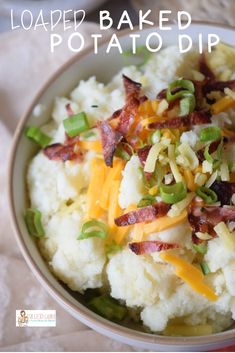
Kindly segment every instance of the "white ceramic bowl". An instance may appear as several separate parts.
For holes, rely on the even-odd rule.
[[[27,123],[39,125],[46,123],[50,117],[54,97],[68,94],[77,84],[80,79],[85,79],[95,74],[100,81],[108,81],[124,64],[121,56],[114,51],[110,55],[105,54],[106,45],[104,43],[98,56],[86,51],[79,59],[75,57],[60,69],[41,90],[30,106],[27,113],[21,120],[17,128],[11,153],[9,176],[9,199],[12,219],[17,241],[24,257],[32,271],[45,289],[52,295],[55,300],[76,318],[88,326],[103,334],[128,344],[156,351],[205,351],[227,346],[235,343],[235,328],[222,333],[199,337],[167,337],[154,334],[149,334],[118,325],[103,318],[92,312],[82,304],[82,300],[76,298],[58,282],[48,269],[39,252],[34,242],[27,232],[23,217],[26,207],[26,192],[25,173],[28,162],[35,152],[31,142],[24,137],[24,129]],[[210,33],[215,33],[219,35],[221,40],[235,46],[235,30],[208,24],[193,24],[187,32],[196,43],[199,33],[203,33],[204,38]],[[174,24],[172,32],[165,31],[160,33],[167,46],[175,42],[178,31]],[[40,118],[33,117],[32,112],[37,103],[46,106],[45,110]],[[120,39],[123,48],[128,49],[130,45],[127,32],[124,32]],[[149,32],[154,30],[150,28],[142,32],[142,45]]]

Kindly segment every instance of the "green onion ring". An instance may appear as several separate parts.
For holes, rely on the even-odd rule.
[[[138,208],[145,207],[153,204],[156,203],[156,198],[154,196],[150,195],[145,195],[139,202],[137,205]]]
[[[182,182],[178,182],[178,183],[171,185],[164,185],[164,184],[160,186],[160,195],[163,201],[168,204],[173,204],[178,202],[184,199],[187,195],[187,190],[186,185]]]
[[[64,120],[63,121],[64,128],[69,137],[74,137],[81,133],[90,129],[86,114],[83,112],[78,113],[78,114],[71,116]]]
[[[177,80],[173,82],[168,86],[167,93],[167,101],[172,101],[178,98],[184,97],[184,95],[189,93],[194,94],[195,90],[195,88],[193,82],[189,80],[185,80],[183,79],[181,80]],[[183,88],[183,90],[175,93],[176,94],[172,93],[172,90],[175,88]]]
[[[197,252],[203,255],[205,255],[207,252],[208,248],[206,244],[193,244],[193,249]]]
[[[209,188],[202,186],[196,190],[196,194],[200,197],[208,204],[212,204],[216,202],[217,202],[218,198],[216,193],[212,190]]]
[[[26,130],[26,132],[25,133],[27,137],[31,139],[38,144],[43,148],[44,148],[49,145],[49,144],[51,141],[51,137],[50,137],[42,132],[39,127],[33,126],[29,126]]]
[[[28,231],[31,236],[40,237],[41,237],[45,236],[45,232],[42,225],[41,220],[41,212],[36,209],[29,208],[26,210],[25,217],[25,221]]]
[[[221,129],[219,127],[215,126],[210,126],[205,128],[204,128],[200,131],[200,135],[199,137],[201,142],[212,142],[221,139],[222,134],[221,133]]]
[[[98,237],[104,239],[105,239],[108,233],[108,229],[107,225],[100,221],[93,219],[94,220],[87,221],[87,222],[83,224],[81,231],[77,239],[80,240],[88,239],[89,238],[94,237]]]

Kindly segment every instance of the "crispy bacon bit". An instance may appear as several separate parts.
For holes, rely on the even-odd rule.
[[[134,242],[129,244],[129,246],[130,250],[134,252],[136,255],[140,255],[148,253],[163,251],[170,249],[180,248],[179,247],[177,244],[164,243],[160,241],[143,241],[141,242]]]
[[[81,151],[77,152],[74,151],[74,143],[65,143],[64,145],[59,143],[56,143],[51,145],[44,148],[43,153],[51,160],[61,161],[65,162],[69,160],[77,160],[81,162],[83,158],[83,155]]]
[[[101,134],[101,139],[103,151],[104,158],[106,165],[112,167],[113,163],[113,157],[118,144],[121,140],[122,139],[122,135],[118,132],[112,129],[111,125],[106,121],[102,121],[97,124]]]
[[[221,141],[222,140],[217,140],[219,141],[215,141],[210,144],[209,149],[209,153],[211,154],[216,151]],[[199,150],[198,149],[197,154],[196,152],[198,158],[200,162],[203,162],[205,160],[204,155],[205,148],[203,148]]]
[[[194,112],[189,115],[182,117],[177,117],[169,119],[162,121],[151,123],[148,128],[164,129],[162,128],[173,128],[188,127],[188,128],[195,125],[207,124],[211,123],[211,116],[209,112],[200,111],[202,112],[197,111],[199,112]]]
[[[121,134],[126,135],[130,128],[133,123],[134,123],[135,117],[137,115],[139,104],[140,104],[138,99],[134,97],[130,97],[127,102],[123,108],[119,116],[119,121],[117,129]]]
[[[142,85],[139,83],[132,80],[126,76],[124,75],[122,75],[123,79],[123,82],[126,96],[126,100],[133,97],[138,98],[140,94],[141,88]]]
[[[216,181],[212,184],[211,188],[217,195],[218,196],[218,200],[220,201],[222,205],[230,205],[232,196],[235,192],[235,183],[232,183],[224,181]]]
[[[68,116],[73,116],[74,115],[74,111],[72,110],[71,105],[69,102],[66,106],[66,110],[68,114]]]
[[[203,89],[204,95],[205,95],[213,91],[219,91],[223,92],[225,88],[235,89],[235,80],[225,81],[216,81],[212,80],[214,81],[209,81],[206,83],[205,84]]]
[[[137,154],[139,158],[140,162],[143,168],[145,165],[145,163],[150,150],[152,146],[150,145],[146,145],[148,146],[144,146],[143,148],[138,149]]]
[[[170,206],[162,202],[161,202],[154,205],[143,207],[130,212],[123,215],[115,219],[115,224],[120,227],[123,226],[130,225],[143,222],[150,222],[157,218],[159,218],[166,215],[170,208]]]
[[[214,206],[202,207],[195,205],[191,205],[189,214],[188,219],[193,231],[193,241],[197,243],[201,241],[195,235],[196,232],[200,232],[207,233],[216,238],[216,234],[214,228],[220,221],[226,222],[231,221],[235,221],[235,207],[231,206],[232,207],[218,207]]]
[[[159,99],[166,99],[167,93],[167,89],[162,89],[164,90],[161,90],[158,94],[156,98]],[[176,87],[172,89],[172,94],[175,94],[181,91],[183,89],[180,87]]]
[[[210,79],[213,80],[215,79],[215,75],[214,74],[208,65],[206,61],[206,58],[205,53],[203,53],[200,58],[199,61],[199,70],[205,77]]]

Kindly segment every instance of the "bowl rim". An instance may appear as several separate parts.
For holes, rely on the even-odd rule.
[[[89,46],[81,52],[75,54],[55,71],[43,85],[39,89],[32,100],[29,106],[25,111],[20,118],[14,133],[13,139],[11,143],[11,148],[8,160],[7,183],[8,204],[10,213],[10,218],[12,227],[16,241],[25,260],[31,271],[42,286],[67,312],[87,326],[104,335],[117,340],[130,344],[148,347],[148,345],[155,346],[170,347],[174,348],[179,347],[190,347],[204,346],[206,350],[208,345],[213,344],[224,345],[224,343],[232,344],[235,343],[235,329],[204,336],[192,337],[172,337],[146,333],[134,330],[115,323],[101,317],[90,310],[80,303],[80,308],[65,298],[50,282],[43,273],[32,256],[24,241],[18,224],[14,206],[13,183],[13,174],[17,147],[26,123],[38,101],[46,90],[50,87],[51,83],[55,80],[65,71],[77,61],[80,60],[93,51],[92,46]],[[205,26],[214,27],[235,31],[235,27],[214,22],[200,21],[192,21],[191,26]],[[134,26],[134,30],[124,29],[117,33],[118,38],[122,38],[131,33],[139,32],[138,26]],[[100,47],[109,41],[112,34],[100,41]],[[171,20],[168,24],[175,25]],[[154,26],[151,28],[155,29],[159,26]],[[150,28],[146,27],[143,31]]]

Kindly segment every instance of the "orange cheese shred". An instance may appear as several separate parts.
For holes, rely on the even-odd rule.
[[[124,162],[120,159],[114,159],[113,164],[113,168],[109,168],[108,173],[101,192],[101,196],[100,203],[101,207],[105,210],[107,210],[109,206],[110,196],[110,192],[112,188],[112,181],[115,180],[119,180],[119,182],[121,178],[121,174],[124,167]]]
[[[195,184],[194,180],[194,176],[191,170],[189,169],[183,169],[183,175],[186,182],[187,187],[190,191],[194,191],[199,187]]]
[[[204,283],[204,279],[205,277],[201,271],[197,268],[183,259],[169,252],[163,252],[159,255],[163,260],[174,266],[175,266],[176,270],[175,269],[175,274],[179,277],[185,282],[196,292],[202,295],[211,301],[215,301],[219,298],[218,297],[215,293],[212,288],[211,288],[206,284]]]
[[[111,229],[113,229],[117,227],[115,224],[114,219],[121,215],[121,209],[118,202],[119,190],[120,185],[120,181],[116,180],[113,180],[110,185],[111,186],[110,191],[111,191],[109,195],[110,199],[109,199],[108,218],[108,224]]]
[[[101,197],[100,189],[101,191],[104,184],[107,168],[103,160],[102,159],[94,158],[91,162],[91,176],[87,194],[87,217],[88,219],[93,218],[98,218],[102,215],[104,211],[103,210],[100,206],[100,195]]]
[[[80,141],[77,143],[79,147],[81,147],[83,149],[93,151],[98,153],[102,153],[102,146],[101,142],[97,140],[98,141],[86,141],[82,140],[84,141]]]
[[[212,114],[216,115],[220,113],[221,112],[223,112],[232,107],[235,107],[235,100],[233,98],[226,96],[219,100],[211,106],[211,110]]]
[[[144,232],[144,223],[136,223],[134,226],[133,232],[133,236],[132,241],[135,242],[139,242],[143,240]]]
[[[187,218],[187,212],[185,209],[179,216],[173,217],[165,216],[161,217],[150,223],[146,223],[144,226],[144,233],[147,235],[154,232],[159,232],[174,226],[178,224],[183,223]]]

